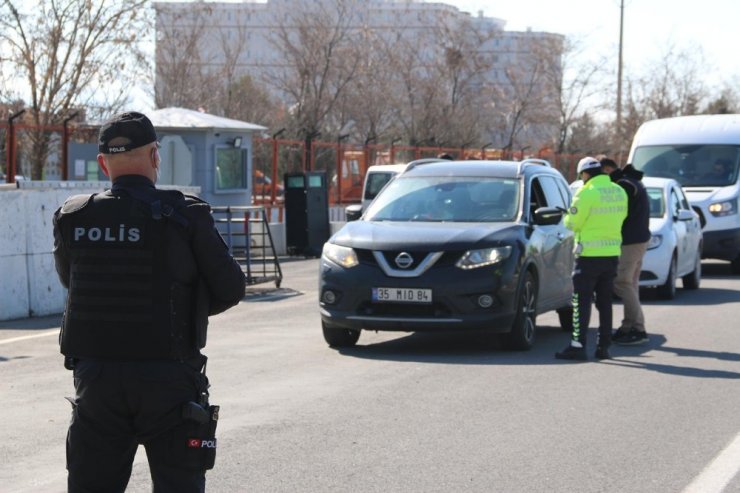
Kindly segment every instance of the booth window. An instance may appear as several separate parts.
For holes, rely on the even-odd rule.
[[[242,190],[247,188],[247,175],[246,171],[247,165],[247,149],[231,147],[216,148],[215,172],[216,170],[215,187],[215,191]]]

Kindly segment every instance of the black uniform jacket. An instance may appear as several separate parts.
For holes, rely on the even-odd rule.
[[[115,289],[109,286],[116,282],[101,282],[114,267],[126,274],[127,250],[135,250],[134,242],[147,231],[158,232],[153,245],[154,272],[151,282],[142,276],[136,281],[153,287],[154,297],[162,296],[161,301],[154,304],[154,310],[159,313],[150,318],[152,323],[171,317],[195,317],[195,309],[174,305],[172,299],[186,300],[182,304],[194,303],[196,291],[206,291],[208,315],[217,314],[237,304],[245,295],[245,277],[240,266],[231,256],[225,243],[215,227],[209,205],[200,199],[171,190],[158,190],[148,178],[137,175],[126,175],[114,180],[112,189],[103,193],[69,198],[54,215],[54,254],[56,269],[62,284],[70,290],[66,313],[73,305],[83,307],[76,310],[80,327],[106,318],[94,307],[117,295]],[[105,255],[108,247],[113,248],[109,268],[98,267],[100,260],[86,260],[85,255]],[[136,322],[137,313],[122,312],[108,317],[115,323],[130,317],[130,322]],[[166,298],[171,286],[191,291],[184,296]],[[124,224],[132,216],[143,223],[141,232]],[[102,287],[96,292],[90,292],[90,285],[96,282]],[[191,330],[197,323],[185,320],[182,325]],[[94,327],[85,327],[91,334],[95,335]],[[110,214],[118,214],[123,219],[111,218]],[[131,241],[132,248],[126,248],[126,241]],[[138,302],[131,293],[131,303]],[[70,320],[66,320],[67,326],[74,327]],[[80,269],[86,269],[91,274],[85,274]]]

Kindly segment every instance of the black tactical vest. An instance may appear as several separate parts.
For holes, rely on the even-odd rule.
[[[170,248],[182,245],[169,245],[179,237],[170,228],[183,228],[182,224],[153,212],[152,205],[123,193],[105,193],[70,198],[62,208],[59,223],[70,266],[69,292],[60,337],[61,352],[67,356],[79,358],[114,359],[186,359],[196,355],[193,309],[195,302],[195,287],[175,282],[167,267],[166,256]]]

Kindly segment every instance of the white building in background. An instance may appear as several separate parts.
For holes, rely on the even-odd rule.
[[[262,80],[267,73],[285,66],[286,60],[273,42],[283,20],[289,20],[291,11],[304,2],[320,2],[328,0],[243,0],[239,2],[153,2],[156,13],[156,60],[166,59],[165,50],[173,48],[162,41],[175,38],[177,48],[183,52],[196,48],[199,68],[211,73],[218,73],[228,64],[235,76],[247,74],[254,80]],[[507,73],[513,67],[528,66],[539,47],[549,46],[549,53],[559,70],[564,38],[561,34],[527,31],[505,31],[505,20],[484,16],[482,12],[472,15],[446,3],[415,0],[344,0],[348,4],[356,2],[350,21],[355,29],[368,29],[381,34],[384,39],[407,39],[435,30],[442,24],[467,23],[477,32],[486,34],[488,41],[480,46],[480,52],[491,63],[485,76],[486,81],[500,86],[502,94],[507,94],[506,84],[510,83]],[[155,84],[157,94],[166,94],[172,90],[158,73]],[[197,31],[199,40],[196,47],[185,46]],[[234,47],[225,51],[224,46]],[[539,57],[547,50],[540,50]]]

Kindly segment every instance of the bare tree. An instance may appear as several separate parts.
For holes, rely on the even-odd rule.
[[[613,143],[614,125],[610,123],[600,122],[595,119],[590,112],[585,112],[574,120],[566,145],[566,153],[583,156],[588,155],[595,156],[601,154],[610,155],[614,154],[615,147]]]
[[[555,105],[559,115],[557,138],[555,142],[554,150],[558,153],[566,152],[568,143],[577,122],[589,111],[593,111],[595,104],[598,108],[596,97],[602,90],[605,60],[595,62],[580,59],[582,52],[580,43],[567,37],[562,52],[563,53],[561,70],[550,70],[546,76],[556,97]]]
[[[247,74],[244,62],[250,47],[248,28],[243,22],[245,18],[236,9],[233,23],[213,23],[212,18],[215,9],[207,3],[196,3],[186,10],[177,5],[158,3],[157,8],[157,39],[156,56],[157,60],[155,101],[158,107],[175,106],[204,110],[222,116],[268,125],[273,121],[276,107],[267,89],[258,81]]]
[[[490,61],[483,48],[496,35],[492,29],[476,27],[470,18],[455,23],[441,22],[434,36],[438,49],[435,66],[437,73],[435,78],[441,88],[439,105],[442,118],[437,124],[436,134],[441,138],[437,139],[444,145],[464,147],[479,142],[481,138],[480,125],[482,115],[480,109],[484,103],[483,83]]]
[[[238,97],[245,94],[234,94],[234,89],[236,89],[240,81],[246,89],[250,86],[255,87],[251,78],[243,79],[241,70],[239,70],[239,63],[244,54],[245,48],[248,47],[247,40],[247,31],[244,25],[238,24],[232,28],[228,27],[224,29],[220,29],[218,33],[219,41],[218,46],[220,46],[224,62],[219,74],[219,78],[225,86],[219,110],[223,115],[228,115],[232,107],[238,103]]]
[[[701,105],[707,100],[708,92],[701,77],[704,68],[703,55],[700,50],[695,48],[680,50],[670,43],[658,60],[649,63],[646,73],[640,77],[628,78],[627,89],[627,117],[623,122],[623,135],[633,135],[641,123],[647,120],[700,113]]]
[[[203,71],[203,61],[207,58],[201,52],[206,45],[207,16],[211,13],[211,7],[206,4],[198,3],[187,9],[178,9],[166,4],[157,4],[156,82],[155,89],[155,103],[158,108],[172,106],[196,109],[211,107],[215,94],[207,73]]]
[[[17,75],[15,82],[23,86],[18,95],[28,102],[29,118],[37,128],[32,134],[31,175],[33,179],[41,179],[48,152],[50,136],[42,127],[61,123],[69,114],[72,109],[85,107],[89,112],[103,114],[120,108],[127,98],[127,90],[146,74],[146,61],[140,46],[150,15],[146,0],[121,0],[113,3],[100,0],[41,0],[31,3],[13,0],[3,0],[0,4],[0,44],[3,48],[2,73],[8,70]]]
[[[740,75],[736,75],[733,79],[725,82],[719,89],[719,94],[716,94],[713,99],[709,101],[703,111],[706,114],[732,114],[740,111],[740,94],[737,88],[740,83]]]
[[[366,49],[357,52],[358,64],[354,79],[349,90],[343,94],[341,104],[341,114],[338,118],[339,122],[355,121],[354,133],[365,142],[378,141],[383,138],[392,139],[396,136],[395,119],[393,115],[395,110],[390,96],[394,90],[396,78],[392,68],[388,61],[388,55],[393,52],[387,45],[387,41],[375,31],[364,29],[358,33],[360,42]]]
[[[706,89],[700,76],[705,65],[701,51],[676,50],[673,46],[669,46],[662,59],[656,63],[643,81],[646,92],[645,102],[655,117],[660,118],[697,113],[701,102],[707,95]]]
[[[521,48],[518,60],[503,69],[503,83],[496,86],[497,93],[494,98],[494,117],[488,128],[492,135],[497,135],[505,149],[512,151],[516,149],[542,145],[553,140],[552,132],[557,129],[558,111],[556,94],[548,80],[557,79],[562,70],[560,57],[562,48],[559,44],[559,36],[537,38],[529,37],[520,40]]]
[[[480,29],[469,20],[452,19],[442,16],[438,19],[430,20],[429,28],[410,32],[400,29],[373,47],[373,51],[381,53],[388,75],[380,84],[384,92],[384,101],[391,104],[388,115],[392,115],[393,133],[413,145],[427,145],[451,147],[460,147],[478,143],[481,138],[480,126],[481,108],[485,102],[483,83],[489,65],[483,45],[492,36],[491,32]]]
[[[280,95],[289,101],[289,113],[293,119],[292,133],[305,138],[316,135],[324,129],[324,123],[337,106],[344,92],[355,77],[359,64],[356,54],[361,47],[356,43],[357,33],[353,26],[359,25],[358,17],[368,7],[360,0],[319,0],[299,4],[284,2],[275,5],[275,31],[270,41],[282,55],[283,63],[267,73],[266,80]]]
[[[430,66],[423,57],[425,42],[423,36],[406,38],[399,35],[396,39],[389,42],[386,46],[387,62],[395,78],[394,90],[388,95],[393,105],[397,132],[402,135],[410,145],[431,144],[435,142],[433,123],[437,119],[436,115],[439,86],[433,82],[434,78]]]
[[[226,117],[259,124],[268,127],[275,127],[278,110],[278,105],[274,102],[273,98],[267,90],[249,76],[245,75],[232,83],[226,88],[227,93],[222,114]]]

